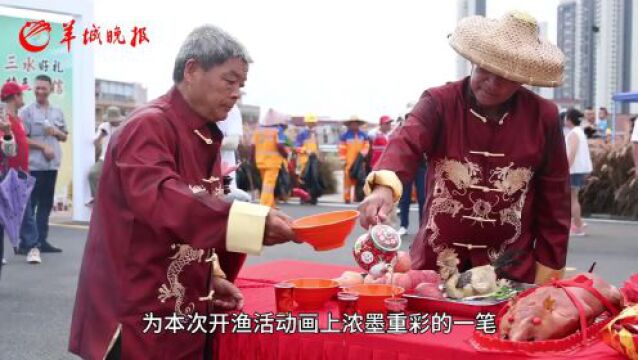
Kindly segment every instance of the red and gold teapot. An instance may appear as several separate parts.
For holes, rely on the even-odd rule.
[[[361,268],[368,272],[374,267],[378,268],[382,267],[385,268],[392,264],[401,245],[401,238],[395,229],[388,225],[382,224],[378,224],[371,227],[367,233],[360,236],[354,244],[353,253],[355,260]]]

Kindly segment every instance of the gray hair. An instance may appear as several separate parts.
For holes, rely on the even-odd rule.
[[[174,83],[179,83],[183,80],[185,67],[188,60],[193,59],[197,61],[202,68],[206,71],[217,65],[221,64],[232,58],[239,58],[247,63],[251,63],[252,60],[243,45],[230,35],[216,26],[210,25],[204,25],[194,29],[187,37],[180,49],[176,58],[174,67],[173,76]]]

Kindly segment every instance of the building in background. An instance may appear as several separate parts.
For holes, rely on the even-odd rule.
[[[576,44],[575,53],[576,56],[574,77],[575,81],[575,97],[581,101],[583,108],[595,106],[594,90],[596,71],[596,57],[594,37],[598,30],[595,25],[595,0],[579,0],[579,5],[577,8]]]
[[[486,16],[486,0],[457,0],[457,21],[465,17],[477,15]],[[457,78],[460,79],[464,77],[469,75],[471,71],[471,63],[464,58],[457,54],[456,56],[457,60]]]
[[[96,107],[95,111],[96,117],[96,126],[101,123],[104,112],[109,106],[116,106],[120,108],[124,115],[128,114],[137,107],[147,102],[147,89],[137,83],[131,83],[116,81],[101,79],[95,79],[95,85]]]
[[[555,94],[554,98],[560,103],[565,102],[573,103],[577,101],[576,96],[575,72],[576,68],[576,36],[577,14],[578,0],[562,0],[558,7],[557,18],[557,45],[562,51],[565,57],[563,85],[555,89]]]
[[[595,88],[596,65],[596,55],[594,38],[597,31],[595,24],[596,4],[595,0],[562,0],[558,7],[557,16],[557,44],[566,56],[565,69],[565,80],[563,86],[556,88],[554,92],[554,98],[561,105],[574,105],[581,108],[594,106],[595,102],[594,92]]]
[[[553,98],[560,106],[595,107],[604,107],[611,108],[613,94],[638,88],[637,64],[630,59],[636,59],[638,43],[634,34],[638,32],[636,4],[631,0],[562,0],[558,6],[557,15],[557,44],[562,50],[566,57],[564,85],[555,89]],[[629,111],[626,105],[621,111],[625,112]]]
[[[596,0],[595,27],[598,31],[595,36],[596,59],[595,82],[595,102],[597,107],[602,107],[612,108],[612,97],[615,93],[630,90],[631,82],[631,57],[632,19],[633,11],[632,0]],[[617,109],[617,111],[628,111],[628,105],[623,109]]]

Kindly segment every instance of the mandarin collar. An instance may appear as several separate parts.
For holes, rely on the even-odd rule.
[[[169,102],[182,121],[187,125],[190,130],[201,130],[206,128],[208,124],[212,122],[199,114],[188,104],[181,93],[174,85],[169,91],[168,95],[169,97]]]
[[[484,117],[487,118],[484,114],[483,110],[477,101],[471,89],[470,84],[470,75],[463,80],[463,97],[464,97],[467,110],[472,110]],[[519,89],[506,101],[503,110],[503,116],[507,118],[507,115],[512,113],[516,99],[518,94],[521,90]],[[491,119],[498,122],[498,120]]]

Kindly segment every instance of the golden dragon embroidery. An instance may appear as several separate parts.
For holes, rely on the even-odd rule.
[[[179,282],[179,276],[185,267],[195,261],[200,263],[205,251],[201,249],[194,249],[190,246],[185,244],[173,244],[170,249],[177,249],[176,253],[169,258],[172,260],[167,270],[167,275],[168,285],[164,283],[158,290],[159,292],[158,299],[164,304],[169,298],[175,298],[175,314],[186,317],[194,311],[195,303],[190,303],[182,309],[185,295],[187,289]]]
[[[495,204],[483,199],[473,200],[470,196],[471,207],[465,207],[461,201],[454,199],[455,196],[464,196],[468,194],[468,189],[480,183],[481,170],[478,165],[467,160],[463,162],[457,160],[443,159],[436,163],[434,181],[433,198],[426,225],[426,230],[432,231],[428,242],[434,252],[439,253],[445,249],[445,245],[435,244],[441,233],[436,219],[439,214],[448,214],[452,217],[456,217],[461,211],[469,211],[473,215],[463,217],[481,223],[498,221],[489,219],[489,214],[493,212],[496,206],[501,200],[512,205],[499,211],[501,225],[509,224],[514,227],[514,235],[504,241],[496,248],[490,248],[487,253],[491,259],[495,259],[502,254],[505,248],[517,240],[521,233],[521,216],[533,171],[529,168],[515,168],[513,162],[505,167],[498,167],[491,171],[489,181],[501,194]],[[447,180],[454,184],[453,188],[449,190]],[[512,198],[520,192],[518,199]]]
[[[502,242],[498,250],[492,248],[488,250],[488,256],[492,262],[501,255],[509,245],[515,242],[520,237],[522,230],[522,213],[529,187],[529,183],[533,175],[533,171],[529,168],[513,168],[513,163],[506,167],[499,167],[492,171],[490,178],[495,187],[503,191],[503,200],[508,201],[511,196],[521,191],[519,198],[509,207],[504,209],[499,212],[501,225],[509,224],[514,227],[514,235]]]

